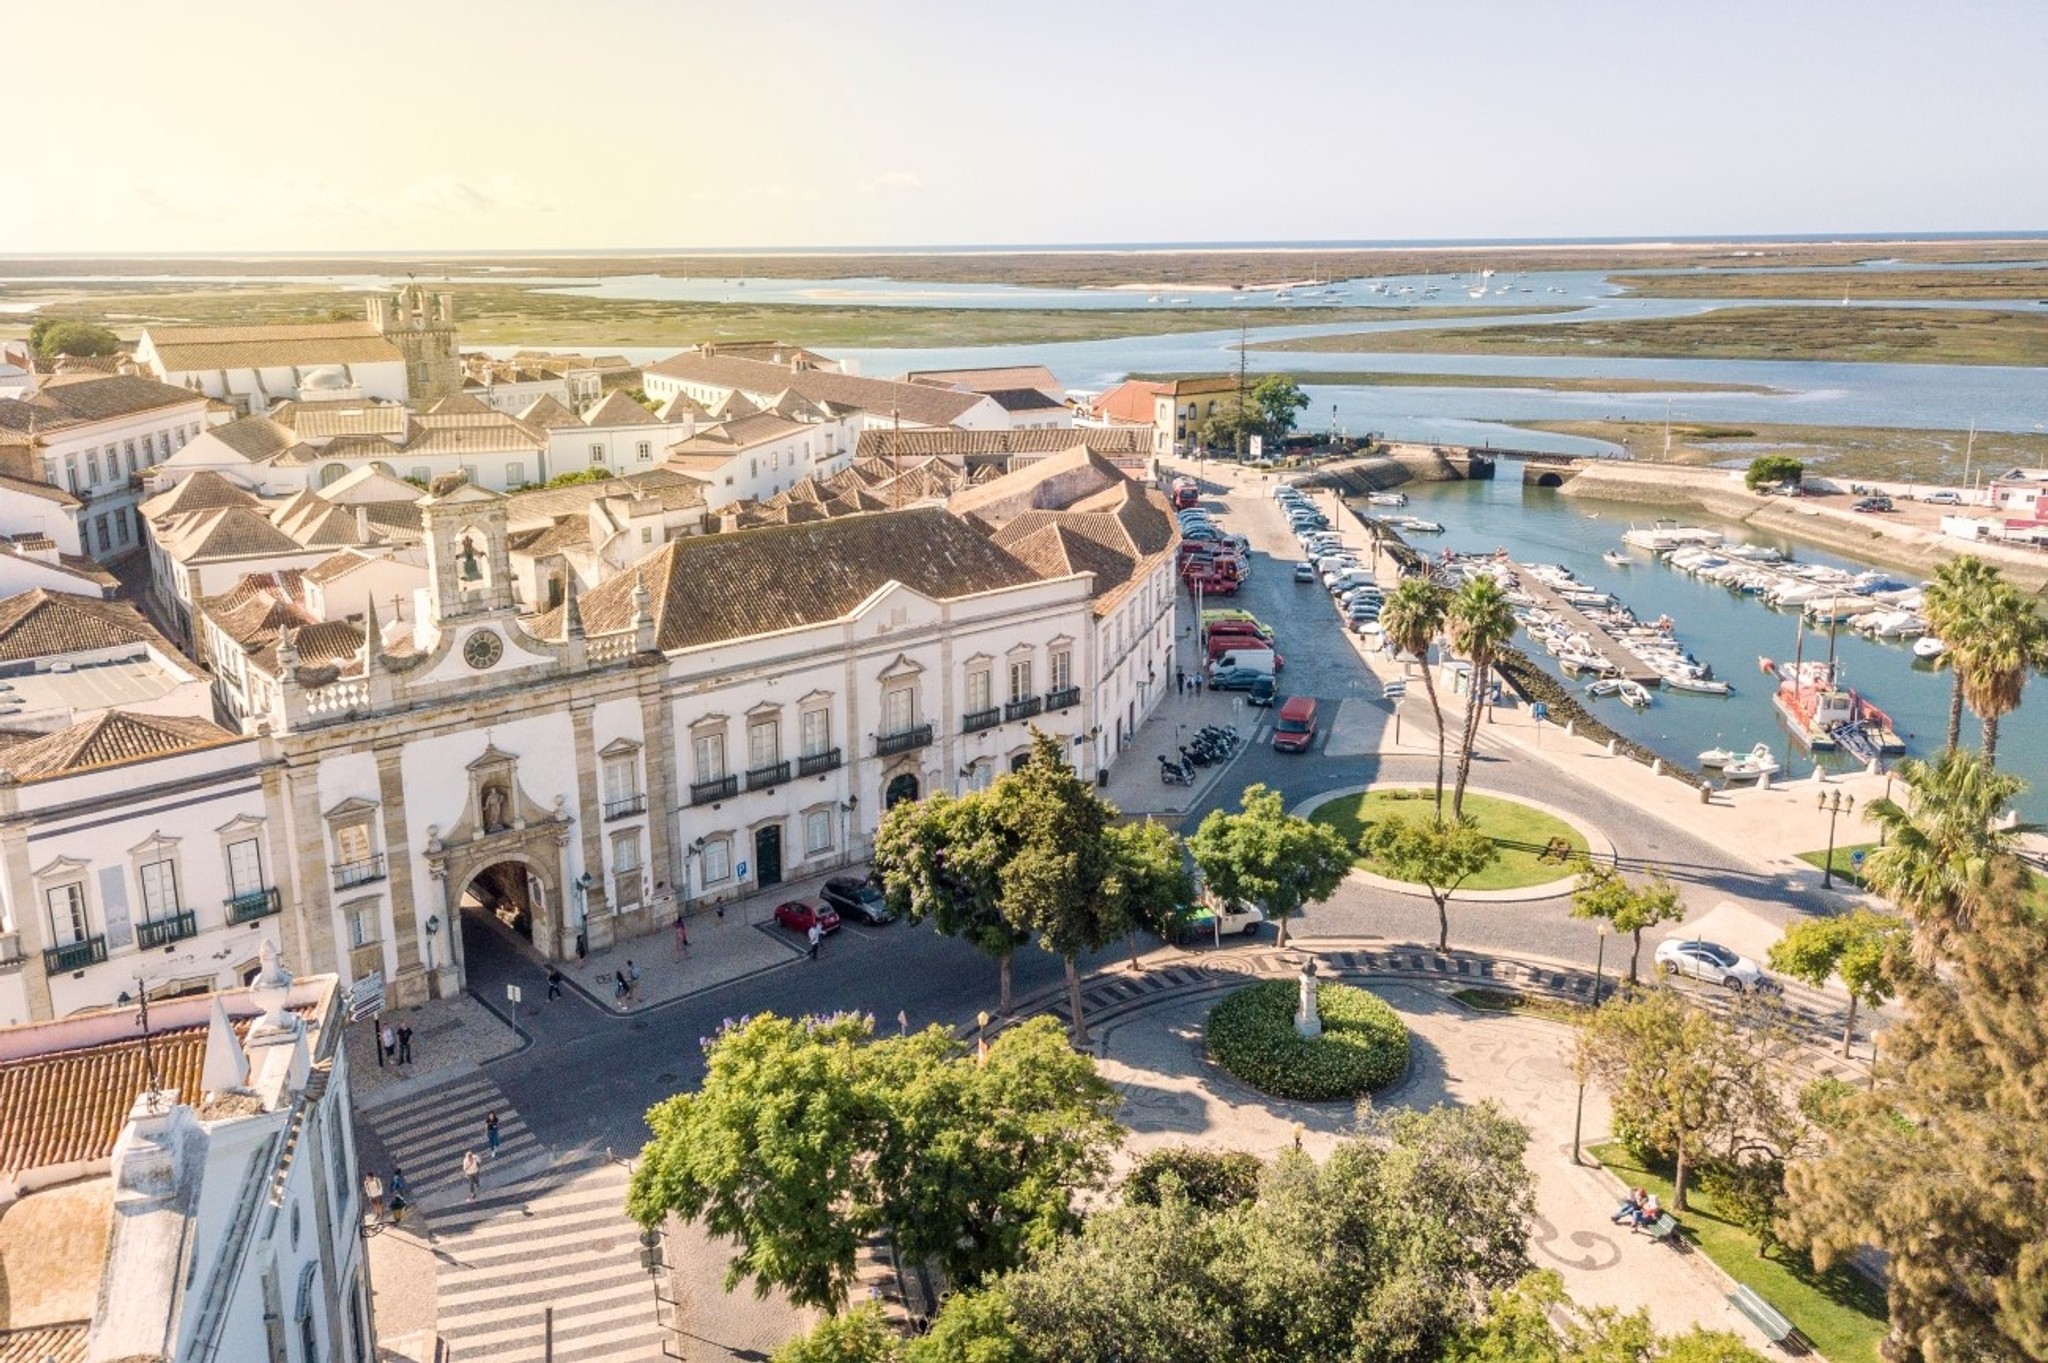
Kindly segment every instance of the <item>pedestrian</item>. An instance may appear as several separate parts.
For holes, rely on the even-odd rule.
[[[715,905],[716,918],[721,925],[725,919],[725,903],[721,901]]]
[[[680,960],[689,954],[689,944],[687,928],[683,913],[679,910],[674,920],[675,954],[674,959]]]
[[[372,1040],[372,1046],[378,1069],[386,1066],[386,1058],[381,1036],[373,1023]]]
[[[373,1219],[381,1219],[385,1212],[385,1183],[374,1171],[366,1171],[362,1180],[363,1193],[371,1208]]]
[[[615,1001],[623,1007],[628,991],[628,984],[623,970],[614,970],[614,991]]]
[[[823,935],[823,930],[815,920],[808,930],[809,957],[813,962],[818,958]]]
[[[635,963],[629,958],[626,962],[627,996],[629,1000],[635,999],[640,976]]]
[[[409,1064],[413,1062],[412,1047],[413,1031],[409,1025],[401,1025],[397,1030],[398,1052],[398,1063],[403,1064]]]
[[[1186,690],[1186,675],[1184,667],[1176,666],[1176,683],[1183,695]]]
[[[563,978],[559,971],[551,966],[547,973],[547,997],[550,1001],[558,999],[562,996],[563,991],[562,986]]]
[[[383,1025],[380,1034],[381,1046],[384,1057],[395,1063],[397,1043],[396,1035],[388,1019]]]
[[[478,1156],[473,1148],[465,1152],[462,1162],[462,1171],[468,1183],[468,1200],[473,1202],[476,1198],[480,1182],[481,1166]]]
[[[491,1159],[498,1158],[500,1144],[500,1127],[498,1115],[494,1110],[488,1110],[485,1120],[485,1136]]]
[[[403,1212],[409,1204],[406,1195],[406,1186],[402,1170],[395,1166],[389,1182],[389,1206],[392,1224],[401,1224]]]

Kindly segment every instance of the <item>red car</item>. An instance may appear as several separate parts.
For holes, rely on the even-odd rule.
[[[801,901],[790,901],[776,906],[773,916],[782,927],[807,935],[814,922],[826,933],[834,932],[840,925],[840,914],[829,906],[815,907]]]

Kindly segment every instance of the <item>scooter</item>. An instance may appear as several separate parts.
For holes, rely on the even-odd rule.
[[[1157,759],[1160,764],[1161,783],[1169,785],[1193,785],[1195,774],[1192,766],[1185,763],[1175,763],[1162,754]]]

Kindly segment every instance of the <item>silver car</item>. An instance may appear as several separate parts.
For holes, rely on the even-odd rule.
[[[1656,963],[1681,975],[1745,992],[1765,985],[1767,981],[1758,963],[1719,944],[1702,940],[1671,938],[1660,943],[1653,954]]]

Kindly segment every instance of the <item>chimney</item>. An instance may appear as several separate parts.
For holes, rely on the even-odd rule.
[[[357,536],[359,541],[366,544],[371,541],[371,536],[367,512],[367,504],[357,504],[354,509]]]

